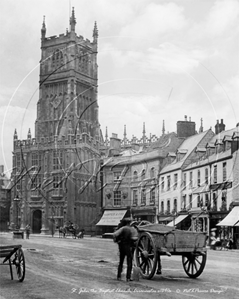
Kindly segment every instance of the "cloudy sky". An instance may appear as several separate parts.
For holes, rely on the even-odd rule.
[[[109,135],[116,133],[122,139],[124,126],[127,125],[127,136],[130,140],[133,135],[141,138],[144,121],[146,128],[146,135],[154,134],[160,136],[162,132],[162,123],[165,119],[166,132],[176,131],[176,122],[186,115],[195,121],[198,130],[202,117],[204,130],[213,129],[217,120],[223,119],[227,130],[235,127],[239,120],[239,0],[233,0],[124,0],[0,0],[1,7],[0,14],[1,23],[0,50],[0,163],[5,166],[5,171],[11,170],[12,162],[13,133],[16,127],[19,139],[26,139],[29,127],[34,138],[34,124],[36,117],[36,105],[39,94],[38,88],[40,51],[40,31],[44,14],[46,16],[47,36],[58,35],[67,31],[71,7],[75,7],[76,25],[76,33],[92,40],[93,23],[97,21],[99,33],[99,54],[98,52],[100,121],[103,134],[107,125]]]

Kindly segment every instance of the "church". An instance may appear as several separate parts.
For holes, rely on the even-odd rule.
[[[93,37],[92,41],[83,38],[75,32],[76,20],[73,8],[70,20],[70,28],[63,35],[46,37],[47,30],[44,18],[41,30],[41,49],[39,91],[39,99],[37,103],[37,115],[35,123],[35,137],[32,137],[30,128],[26,140],[19,140],[16,129],[13,138],[13,170],[11,175],[12,187],[11,192],[10,227],[23,230],[27,224],[31,224],[32,233],[48,234],[53,230],[62,226],[67,222],[72,222],[90,233],[95,231],[95,225],[99,219],[101,203],[100,158],[100,151],[103,141],[98,118],[98,103],[97,99],[98,77],[97,55],[98,39],[98,31],[96,22],[93,27]]]

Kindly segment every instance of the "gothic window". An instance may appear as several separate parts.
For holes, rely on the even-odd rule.
[[[36,153],[32,153],[32,167],[33,167],[37,169],[38,163],[38,154]],[[33,171],[33,168],[32,169]]]
[[[53,54],[52,57],[52,68],[55,69],[59,68],[59,67],[64,65],[63,52],[58,49],[56,49]]]
[[[53,187],[52,196],[61,196],[63,195],[62,180],[62,176],[60,175],[56,175],[54,176],[53,177]]]
[[[63,161],[62,152],[60,151],[54,150],[53,153],[53,170],[55,170],[62,169],[63,167]]]
[[[35,197],[33,196],[38,196],[40,195],[40,191],[42,180],[41,175],[39,174],[35,176],[33,175],[31,179],[30,177],[31,186],[30,184],[31,196]]]
[[[88,72],[88,65],[89,61],[88,56],[85,52],[85,54],[81,54],[79,57],[79,68],[81,72],[87,74]]]

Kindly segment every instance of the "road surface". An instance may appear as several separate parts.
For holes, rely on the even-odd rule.
[[[37,235],[31,235],[29,240],[13,239],[11,233],[0,234],[0,245],[22,244],[26,262],[26,276],[24,282],[18,282],[14,269],[14,281],[10,279],[9,267],[1,265],[0,278],[1,287],[0,292],[0,298],[13,299],[75,299],[84,298],[96,299],[105,298],[112,299],[116,298],[129,299],[192,299],[196,298],[203,299],[239,299],[239,289],[238,285],[239,279],[239,251],[218,251],[208,250],[208,256],[206,266],[201,276],[196,279],[190,279],[183,270],[181,256],[162,257],[163,273],[150,280],[146,280],[141,278],[139,282],[125,282],[125,267],[122,281],[116,281],[116,275],[118,260],[118,247],[111,240],[89,237],[82,239],[62,238]]]

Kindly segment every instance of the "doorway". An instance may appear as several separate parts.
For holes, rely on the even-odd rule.
[[[41,233],[42,221],[42,214],[41,210],[35,210],[33,213],[33,221],[32,232],[35,233]]]

